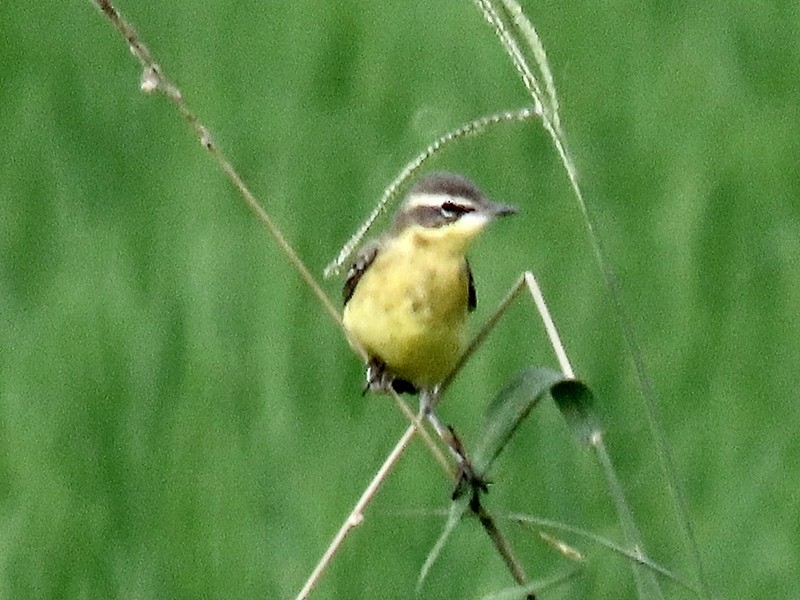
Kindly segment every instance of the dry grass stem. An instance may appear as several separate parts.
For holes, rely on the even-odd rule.
[[[411,425],[401,437],[367,487],[329,546],[297,596],[297,600],[306,600],[318,582],[351,531],[363,522],[365,509],[375,496],[393,468],[396,464],[412,439],[416,430],[415,425]]]
[[[307,284],[331,318],[341,326],[341,318],[339,312],[314,278],[310,271],[268,214],[250,191],[220,148],[215,144],[209,131],[189,108],[179,89],[164,73],[161,68],[155,61],[149,49],[140,38],[137,32],[108,0],[91,0],[108,18],[126,40],[132,53],[142,65],[141,89],[148,94],[159,90],[173,103],[179,112],[194,131],[202,145],[214,158],[221,169],[239,192],[249,208],[262,224],[303,280]]]

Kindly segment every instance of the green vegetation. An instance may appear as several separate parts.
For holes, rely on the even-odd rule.
[[[116,32],[88,0],[7,3],[0,11],[0,534],[0,598],[293,598],[407,422],[386,397],[361,397],[362,367],[343,337],[164,98],[138,92],[139,68]],[[563,123],[586,196],[650,372],[712,591],[717,597],[790,597],[800,581],[800,460],[798,395],[789,384],[800,363],[800,37],[800,12],[791,4],[712,3],[524,4],[547,49],[562,104]],[[119,5],[308,266],[319,275],[402,167],[436,137],[478,116],[531,104],[494,34],[471,3],[354,3],[154,2]],[[521,215],[490,230],[471,256],[478,292],[477,328],[524,269],[536,272],[577,375],[591,386],[609,450],[651,559],[692,582],[694,572],[661,475],[632,363],[562,166],[537,121],[504,125],[446,149],[426,167],[464,172],[497,200],[522,206]],[[407,598],[443,525],[452,485],[421,444],[414,442],[316,589],[313,598]],[[552,403],[544,403],[526,420],[494,466],[486,508],[557,520],[622,543],[621,531],[602,475]],[[477,438],[483,410],[513,374],[530,365],[558,367],[531,303],[518,301],[450,388],[438,412],[471,445]],[[513,582],[476,521],[455,529],[421,589],[424,598],[478,598]],[[584,571],[543,595],[548,598],[634,597],[629,560],[586,539],[550,530],[586,556]],[[500,519],[530,577],[541,581],[569,573],[575,565],[528,529]],[[666,597],[695,597],[664,580]],[[337,300],[340,280],[322,283]]]

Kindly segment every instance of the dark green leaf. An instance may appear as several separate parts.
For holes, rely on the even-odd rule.
[[[479,440],[473,456],[473,466],[478,474],[485,474],[513,436],[515,432],[531,411],[546,395],[550,394],[576,437],[582,443],[590,443],[593,437],[600,432],[599,422],[592,410],[593,397],[589,388],[580,381],[565,379],[561,373],[552,369],[531,367],[520,372],[499,392],[488,408]]]
[[[567,422],[576,438],[582,443],[590,444],[593,438],[601,432],[599,421],[593,411],[593,396],[590,389],[580,381],[574,380],[563,380],[554,385],[551,390],[551,394],[562,415]]]
[[[497,395],[487,410],[481,436],[473,456],[473,466],[478,473],[485,474],[499,454],[505,447],[518,427],[532,410],[550,391],[553,386],[563,380],[562,374],[554,370],[545,368],[528,368],[518,373]]]

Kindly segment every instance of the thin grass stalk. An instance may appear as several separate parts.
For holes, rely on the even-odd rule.
[[[204,148],[212,155],[219,166],[241,195],[248,207],[262,224],[292,265],[320,302],[325,310],[344,332],[340,313],[316,281],[310,271],[269,215],[259,203],[220,148],[214,143],[210,132],[190,109],[178,87],[166,76],[137,32],[108,0],[91,0],[111,22],[125,39],[132,53],[142,65],[141,90],[147,93],[161,92],[170,100],[187,123],[191,126]],[[362,514],[366,506],[373,497],[407,445],[406,439],[410,436],[409,431],[418,431],[436,460],[449,475],[453,477],[448,464],[438,447],[410,409],[396,394],[392,394],[395,402],[411,424],[362,496],[357,506],[358,514]],[[343,540],[355,519],[352,512],[342,529],[348,529],[342,536]],[[329,550],[333,555],[341,542],[331,544]],[[365,359],[367,354],[361,349],[355,349]]]
[[[295,600],[303,600],[307,599],[351,531],[363,522],[365,509],[371,502],[413,438],[416,428],[412,423],[401,437],[361,496],[348,517],[345,521],[298,594]]]
[[[595,451],[596,457],[600,465],[615,506],[618,518],[623,529],[623,533],[627,542],[633,549],[633,554],[637,557],[644,557],[644,547],[641,535],[636,525],[630,506],[627,501],[625,495],[603,441],[602,435],[599,431],[593,437],[591,444]],[[638,596],[642,598],[649,598],[656,597],[663,598],[663,594],[652,571],[646,569],[637,561],[631,563]]]
[[[139,61],[143,69],[141,89],[147,93],[160,91],[171,101],[185,120],[192,128],[203,146],[214,158],[221,169],[241,195],[250,210],[262,224],[287,259],[320,302],[330,317],[341,327],[341,316],[329,298],[316,281],[310,271],[268,214],[259,203],[220,148],[213,140],[209,130],[199,121],[197,117],[188,107],[180,90],[164,73],[136,31],[122,16],[109,0],[89,0],[103,12],[126,40],[132,53]]]
[[[641,553],[634,552],[590,531],[550,519],[540,518],[518,513],[509,513],[504,517],[520,524],[531,527],[536,526],[567,532],[586,539],[632,561],[642,565],[688,591],[701,595],[701,590],[687,582]]]
[[[489,128],[504,122],[523,121],[542,116],[537,108],[525,108],[488,115],[469,122],[452,131],[446,133],[435,140],[403,168],[390,185],[386,187],[374,210],[351,238],[342,248],[338,256],[324,269],[324,277],[328,278],[339,273],[341,269],[361,243],[366,234],[380,215],[384,213],[388,204],[397,197],[402,186],[408,180],[432,157],[437,154],[449,143],[468,137],[476,136],[484,132]]]
[[[311,272],[271,218],[246,185],[220,148],[213,141],[209,131],[188,107],[178,87],[166,76],[134,29],[108,0],[89,0],[105,14],[127,41],[132,52],[143,66],[142,90],[148,93],[160,91],[171,100],[179,112],[196,133],[202,145],[214,158],[221,169],[233,184],[251,211],[262,224],[300,276],[320,302],[325,310],[344,334],[341,314],[315,279]],[[395,402],[410,423],[417,423],[416,416],[397,395],[393,394]],[[423,440],[438,460],[442,462],[438,448],[424,429],[420,428]],[[356,347],[355,350],[365,361],[367,357],[365,350]]]
[[[579,184],[577,172],[566,144],[557,110],[558,104],[556,99],[552,105],[553,113],[546,108],[542,111],[543,125],[550,136],[565,169],[584,221],[593,253],[602,273],[615,310],[615,314],[630,352],[641,390],[649,426],[652,433],[660,466],[683,534],[688,544],[690,553],[704,597],[710,597],[699,549],[689,516],[684,492],[678,481],[677,471],[669,444],[662,426],[656,395],[629,317],[623,307],[615,273],[607,259]],[[536,82],[516,40],[501,19],[491,0],[474,0],[494,29],[536,105],[548,105],[542,101],[541,87]],[[547,59],[535,30],[515,0],[502,0],[503,4],[527,40],[535,59],[546,81],[546,88],[553,99],[557,98]]]
[[[528,578],[522,565],[516,557],[508,540],[500,531],[493,517],[480,502],[476,493],[475,502],[471,503],[471,508],[492,541],[498,553],[501,557],[517,583],[522,586],[528,584]],[[532,591],[526,595],[527,600],[536,600],[534,592]]]

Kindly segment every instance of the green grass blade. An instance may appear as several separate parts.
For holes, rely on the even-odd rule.
[[[420,571],[416,586],[418,593],[421,588],[431,568],[438,558],[440,554],[451,534],[469,507],[470,496],[465,495],[451,503],[446,522],[444,527],[436,542],[430,551]]]
[[[642,563],[645,558],[642,537],[635,522],[633,515],[604,444],[601,425],[592,407],[594,402],[591,390],[583,383],[573,380],[565,380],[554,385],[551,393],[555,402],[574,435],[581,443],[594,449],[602,472],[614,503],[618,518],[626,539],[638,560],[631,563],[639,598],[659,598],[663,596],[652,569],[646,569]]]
[[[692,592],[699,597],[702,596],[701,590],[695,585],[691,584],[663,566],[657,563],[641,552],[634,552],[603,536],[594,533],[588,530],[557,521],[519,513],[504,515],[507,519],[532,528],[536,526],[569,533],[585,539],[627,559],[633,563],[637,563],[686,590]]]
[[[562,374],[557,371],[546,368],[528,368],[515,375],[504,388],[499,391],[487,410],[480,437],[473,456],[473,465],[478,473],[485,474],[508,443],[516,430],[537,404],[547,395],[555,385],[563,380]]]

